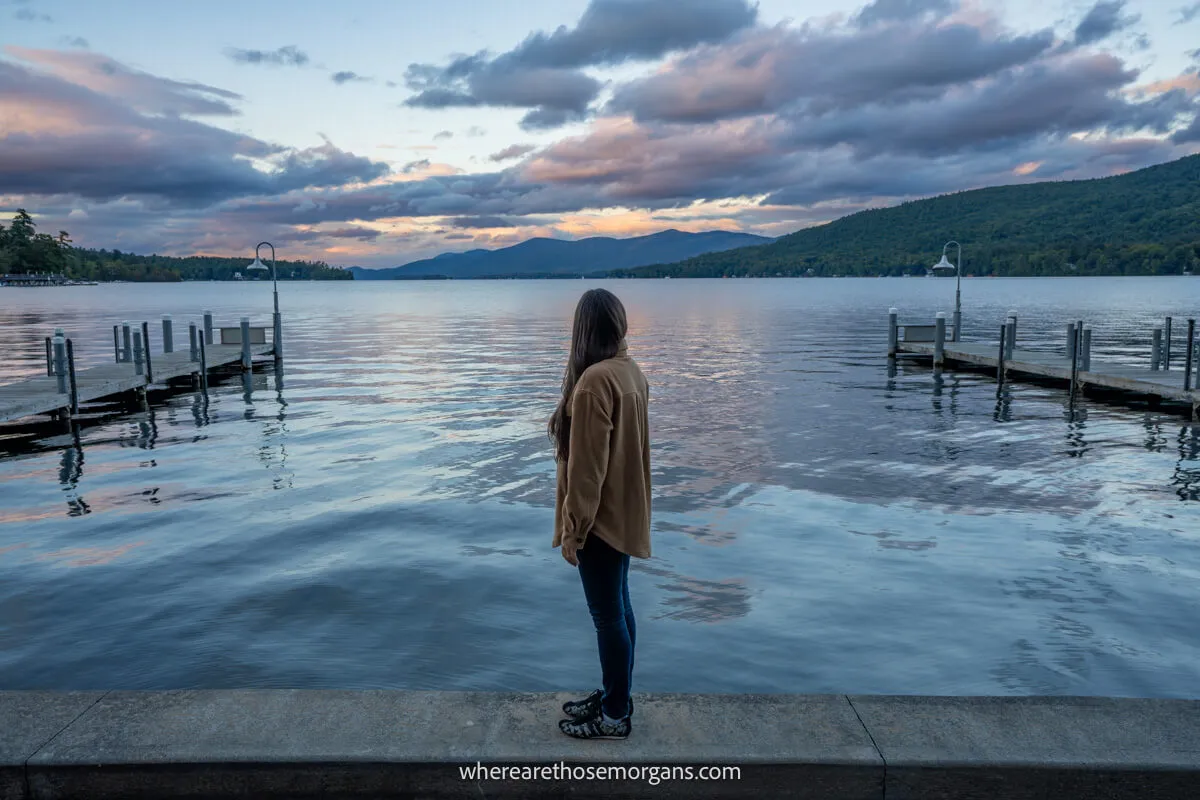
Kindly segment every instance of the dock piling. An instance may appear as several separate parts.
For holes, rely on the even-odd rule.
[[[174,353],[173,338],[173,321],[171,315],[163,315],[162,320],[163,342],[163,353]]]
[[[140,330],[134,330],[132,333],[132,354],[135,371],[135,374],[140,376],[144,374],[143,357],[142,335]]]
[[[54,377],[52,344],[52,337],[45,337],[46,367],[48,377]]]
[[[197,340],[198,329],[196,323],[192,322],[189,325],[189,354],[191,363],[199,361],[199,356]]]
[[[207,345],[213,344],[213,316],[211,310],[204,310],[203,314],[204,338]]]
[[[141,328],[145,362],[147,383],[153,383],[153,374],[151,360],[151,353],[149,331],[148,322],[143,321]]]
[[[1192,387],[1192,371],[1194,352],[1195,318],[1188,319],[1186,346],[1186,352],[1184,372],[1184,391],[1190,391]]]
[[[54,374],[57,380],[57,392],[61,394],[66,394],[68,390],[66,360],[66,351],[65,336],[59,331],[55,336],[53,342]]]
[[[1164,346],[1162,362],[1162,369],[1169,371],[1171,358],[1172,330],[1172,317],[1167,316],[1165,320],[1164,331]]]
[[[892,359],[896,358],[898,349],[898,309],[893,307],[888,310],[889,322],[888,347],[888,358]]]
[[[121,360],[124,363],[130,363],[132,360],[132,343],[131,324],[128,320],[122,323],[122,332],[123,350]]]
[[[1091,352],[1091,345],[1092,329],[1086,326],[1083,330],[1081,354],[1081,370],[1085,372],[1090,371],[1091,362],[1090,358]]]
[[[113,338],[115,363],[121,363],[121,353],[120,330],[120,325],[113,325]]]
[[[1151,367],[1151,371],[1158,371],[1161,365],[1162,349],[1162,328],[1155,328],[1153,332],[1152,342]]]
[[[946,334],[946,317],[945,312],[937,312],[935,324],[935,340],[934,363],[934,368],[940,368],[944,366],[944,353]]]
[[[206,350],[205,337],[202,335],[198,337],[199,347],[200,369],[200,384],[202,392],[207,399],[208,391],[207,368]]]
[[[1012,358],[1016,348],[1017,312],[1013,310],[1009,310],[1007,320],[1007,333],[1006,348],[1009,358]]]
[[[1004,376],[1006,356],[1006,349],[1012,332],[1007,321],[1001,328],[1000,333],[998,361],[997,362],[997,383],[1002,384],[1004,380]]]
[[[1076,346],[1077,332],[1075,323],[1072,322],[1067,324],[1067,341],[1066,347],[1069,358],[1072,353],[1076,351]]]
[[[1069,355],[1070,363],[1070,407],[1075,408],[1075,387],[1079,385],[1079,341],[1080,337],[1073,335],[1070,339],[1070,351]],[[1074,330],[1074,324],[1072,326]]]
[[[250,340],[250,320],[248,316],[243,316],[240,320],[241,340],[242,362],[243,370],[249,370],[252,368]]]
[[[65,343],[66,345],[66,357],[69,385],[70,407],[70,413],[72,417],[77,416],[79,412],[79,399],[73,345],[72,340],[68,338]]]

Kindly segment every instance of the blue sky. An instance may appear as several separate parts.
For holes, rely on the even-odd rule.
[[[565,0],[317,3],[0,0],[0,211],[27,207],[45,230],[68,229],[80,244],[150,253],[240,253],[265,237],[279,244],[281,257],[318,258],[340,265],[388,266],[450,250],[504,246],[532,236],[636,235],[666,228],[743,230],[775,236],[864,208],[985,185],[1113,174],[1200,152],[1200,4],[1191,0],[1005,0],[813,0]]]

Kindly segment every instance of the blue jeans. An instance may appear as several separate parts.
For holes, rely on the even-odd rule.
[[[597,536],[589,535],[583,549],[578,551],[579,571],[586,599],[596,632],[603,679],[603,712],[611,718],[618,719],[629,715],[636,632],[636,625],[628,588],[629,555],[619,552]]]

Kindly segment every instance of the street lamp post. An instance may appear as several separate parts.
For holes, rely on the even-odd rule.
[[[944,245],[942,259],[931,269],[936,270],[954,270],[956,274],[956,293],[954,317],[953,323],[954,331],[952,341],[956,342],[960,341],[961,325],[962,320],[961,311],[961,275],[962,253],[961,244],[956,241],[951,241]],[[951,244],[957,246],[957,265],[953,265],[948,261],[946,253]]]
[[[257,271],[265,271],[269,268],[260,261],[259,254],[261,247],[267,246],[271,249],[270,268],[273,284],[273,300],[274,304],[273,319],[273,349],[276,360],[282,356],[281,339],[281,319],[279,309],[276,268],[275,248],[271,243],[263,241],[256,246],[255,259],[253,263],[247,267],[248,270]]]

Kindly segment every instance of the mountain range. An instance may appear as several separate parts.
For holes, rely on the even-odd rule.
[[[614,271],[613,277],[734,277],[922,274],[941,257],[943,245],[952,238],[963,244],[963,275],[991,276],[1200,274],[1200,155],[1193,156],[1103,179],[1043,182],[979,189],[908,202],[893,207],[861,211],[820,226],[803,229],[760,246],[700,255],[680,262]],[[952,262],[958,255],[953,246],[948,252]]]
[[[458,253],[449,253],[391,268],[382,269],[350,268],[356,280],[441,278],[553,277],[605,274],[613,270],[634,268],[646,265],[678,261],[702,254],[771,242],[770,238],[750,234],[721,231],[690,233],[672,229],[649,235],[627,238],[593,237],[572,241],[543,238],[534,238],[509,247],[493,250],[479,249]]]

